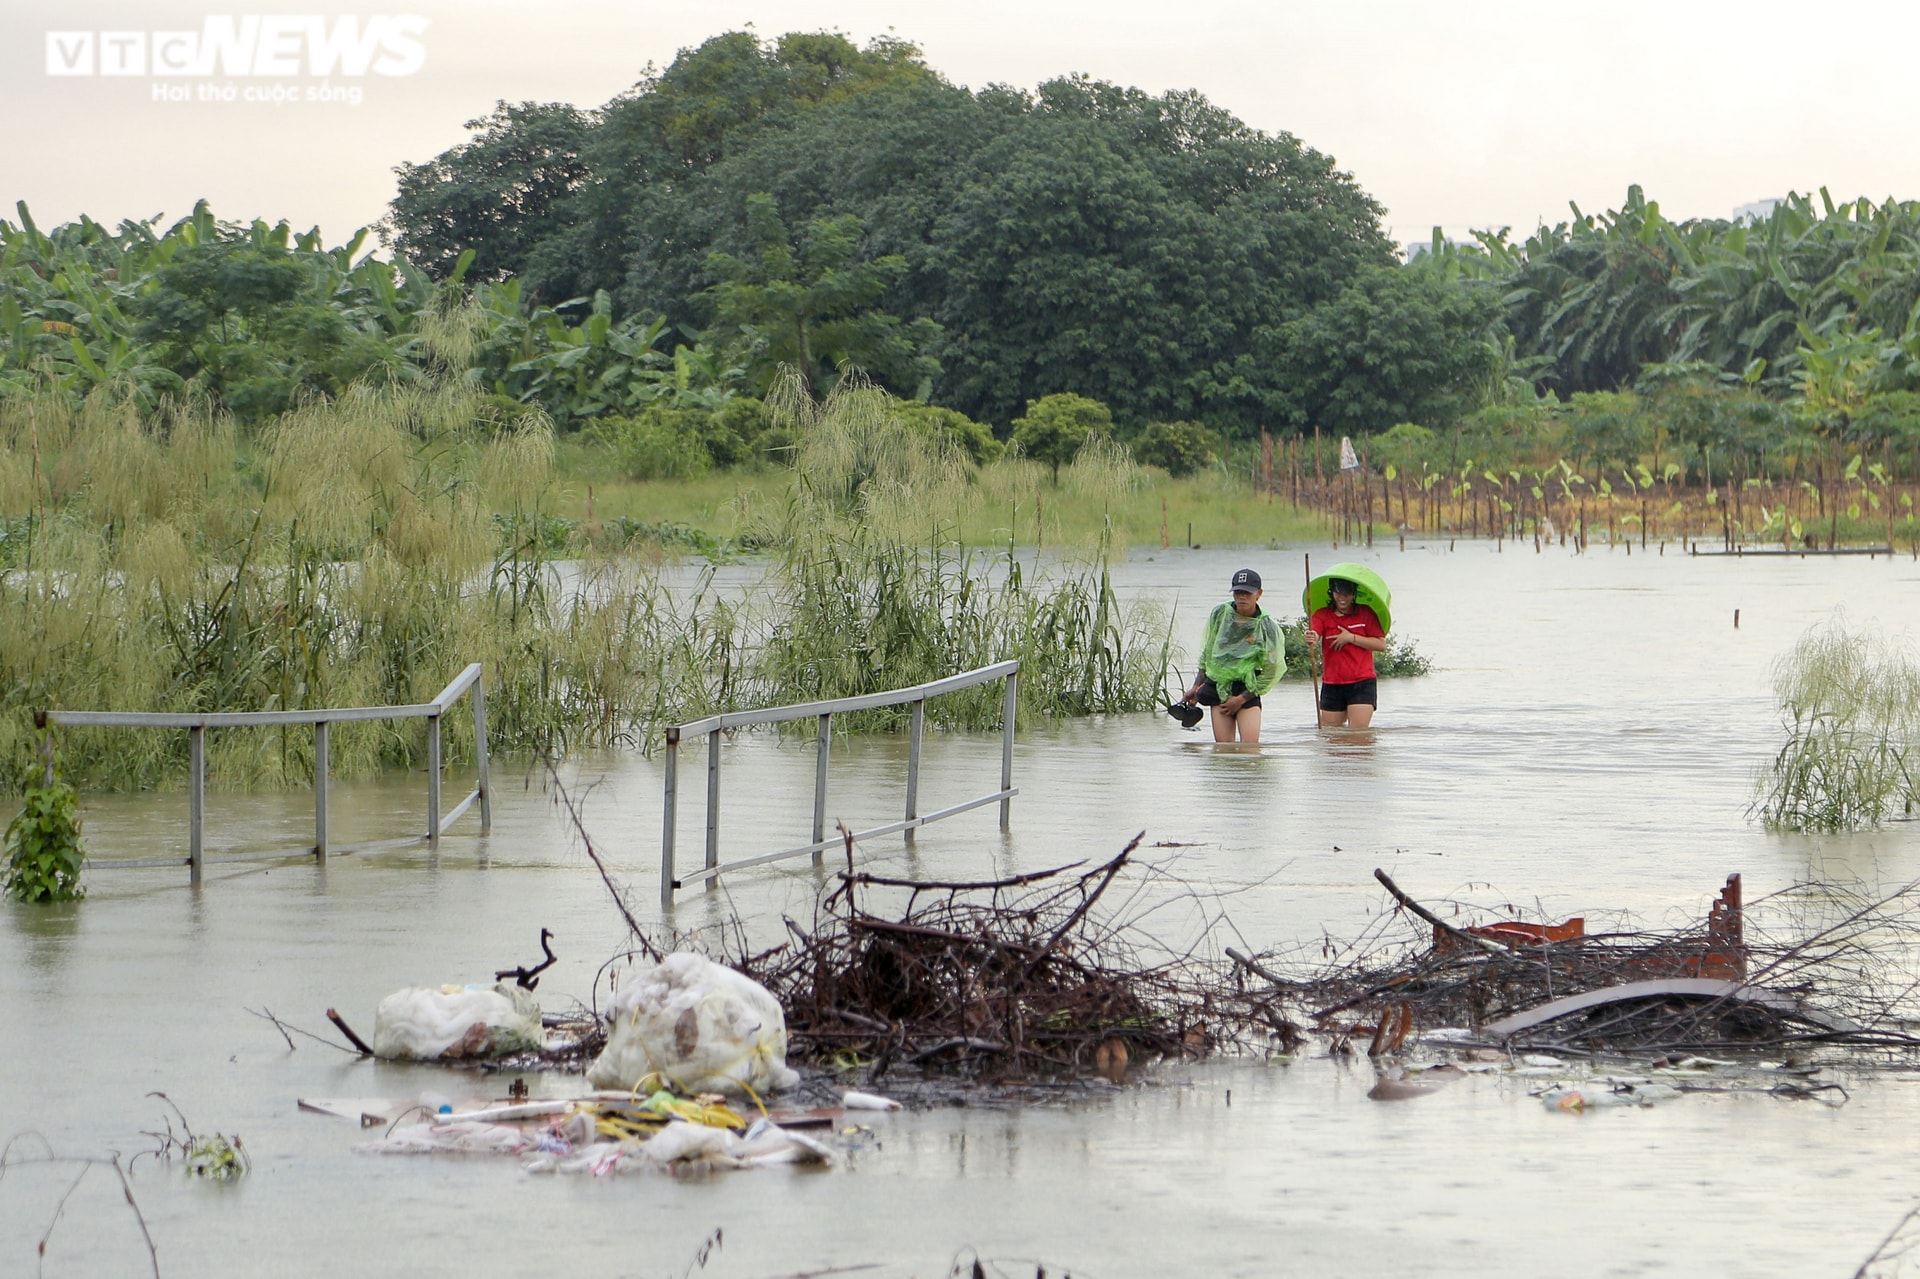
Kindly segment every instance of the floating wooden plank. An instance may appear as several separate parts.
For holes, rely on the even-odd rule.
[[[1568,1015],[1593,1008],[1651,998],[1678,997],[1723,1000],[1754,1005],[1808,1022],[1835,1033],[1856,1033],[1864,1029],[1849,1020],[1804,1007],[1792,997],[1733,980],[1682,977],[1630,982],[1563,997],[1484,1025],[1483,1033],[1494,1038],[1505,1038]]]
[[[418,1103],[397,1101],[389,1098],[368,1097],[364,1098],[298,1098],[297,1103],[299,1109],[338,1118],[353,1120],[367,1126],[369,1122],[378,1123],[389,1122]]]
[[[387,1123],[413,1112],[426,1112],[418,1098],[362,1097],[340,1098],[297,1098],[298,1109],[313,1113],[359,1121],[364,1126],[374,1123]],[[497,1103],[477,1097],[457,1103],[460,1109],[473,1110]]]

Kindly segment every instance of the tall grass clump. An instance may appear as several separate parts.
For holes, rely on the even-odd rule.
[[[1773,682],[1787,739],[1759,779],[1753,809],[1767,826],[1783,830],[1826,831],[1855,829],[1914,812],[1917,797],[1913,771],[1920,734],[1920,666],[1911,643],[1868,629],[1852,629],[1841,614],[1810,628],[1774,666]]]
[[[551,429],[538,415],[503,421],[479,394],[453,383],[352,390],[245,433],[203,403],[171,404],[148,414],[97,395],[80,404],[15,397],[0,402],[0,517],[26,531],[0,549],[0,780],[19,788],[36,774],[29,713],[46,707],[183,712],[420,703],[470,661],[485,662],[494,742],[500,749],[552,749],[632,740],[650,720],[725,706],[737,685],[737,623],[707,592],[676,602],[641,561],[589,556],[563,574],[545,535],[555,500]],[[83,787],[137,788],[173,784],[185,772],[185,733],[95,729],[62,734],[61,771]],[[303,728],[222,731],[208,736],[210,775],[228,786],[303,784],[312,774],[312,730]],[[417,721],[339,723],[331,741],[332,768],[348,776],[422,759],[425,731]],[[470,752],[466,703],[449,717],[449,762]]]
[[[756,663],[755,700],[770,704],[859,695],[924,682],[1010,658],[1022,660],[1019,714],[1039,717],[1146,709],[1154,704],[1168,656],[1165,629],[1156,613],[1119,602],[1110,581],[1111,540],[1105,537],[1079,559],[1062,557],[1046,568],[966,545],[955,532],[979,499],[980,474],[951,440],[916,427],[883,392],[852,383],[819,404],[788,399],[780,409],[797,417],[796,488],[767,541],[778,548],[766,628]],[[927,708],[934,722],[954,729],[997,726],[1004,711],[998,686],[985,686],[938,699]],[[864,714],[853,727],[888,727],[905,721],[905,707]],[[1091,462],[1092,484],[1110,483],[1116,463],[1105,454]],[[992,463],[989,472],[1035,471],[1034,464],[1012,460]]]
[[[749,540],[770,550],[768,579],[744,593],[721,594],[708,571],[688,586],[628,538],[593,537],[558,516],[552,428],[539,414],[515,416],[460,378],[355,388],[247,429],[195,400],[145,410],[99,393],[83,401],[6,397],[0,405],[0,786],[23,788],[38,771],[30,712],[46,708],[195,712],[424,703],[470,661],[485,664],[492,747],[549,753],[593,745],[646,745],[666,723],[723,710],[866,693],[927,681],[1014,656],[1024,661],[1019,714],[1039,717],[1151,707],[1168,657],[1158,616],[1121,604],[1110,585],[1111,533],[1039,564],[967,546],[955,532],[980,499],[980,473],[953,440],[853,378],[822,405],[797,396],[785,407],[796,441],[795,482],[783,501],[757,513]],[[67,730],[58,743],[60,771],[81,787],[129,789],[175,785],[185,775],[186,734],[151,730]],[[209,776],[226,787],[305,785],[312,775],[313,732],[306,726],[210,733]],[[344,777],[422,761],[425,729],[418,721],[354,721],[333,727],[330,763]],[[936,724],[993,727],[1003,714],[998,688],[984,688],[933,703]],[[1124,455],[1093,450],[1067,470],[1066,483],[1118,492],[1131,481]],[[470,753],[469,704],[448,715],[448,764]],[[885,729],[904,717],[889,712],[844,725]],[[464,331],[452,324],[435,338],[457,353]]]

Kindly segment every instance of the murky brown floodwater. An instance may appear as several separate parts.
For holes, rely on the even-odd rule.
[[[369,1032],[376,1000],[406,983],[472,980],[537,956],[537,930],[553,928],[561,958],[539,989],[550,1006],[581,995],[622,931],[536,777],[498,764],[495,833],[449,837],[439,855],[389,851],[312,865],[214,868],[197,896],[179,871],[92,871],[87,902],[59,910],[0,907],[0,1137],[33,1130],[66,1155],[150,1148],[164,1089],[200,1128],[241,1133],[256,1162],[250,1179],[215,1187],[143,1164],[135,1182],[168,1275],[286,1272],[680,1274],[715,1226],[726,1239],[704,1274],[756,1276],[879,1262],[887,1274],[940,1275],[962,1249],[1094,1275],[1494,1274],[1848,1275],[1920,1191],[1909,1135],[1920,1122],[1920,1080],[1856,1083],[1847,1106],[1693,1095],[1652,1109],[1552,1115],[1525,1094],[1530,1080],[1477,1076],[1412,1104],[1368,1101],[1369,1071],[1324,1060],[1164,1067],[1106,1104],[1019,1113],[971,1110],[881,1117],[877,1141],[837,1173],[742,1173],[706,1181],[525,1178],[510,1161],[371,1159],[350,1154],[358,1129],[295,1109],[296,1097],[461,1093],[462,1075],[367,1063],[302,1039],[293,1053],[253,1008],[319,1031],[331,1004]],[[1134,833],[1198,846],[1157,851],[1185,879],[1234,893],[1224,907],[1253,947],[1350,933],[1382,905],[1370,870],[1385,865],[1409,891],[1563,914],[1623,907],[1659,923],[1698,917],[1728,871],[1744,871],[1749,900],[1813,874],[1893,883],[1920,877],[1920,826],[1825,839],[1770,836],[1744,818],[1752,774],[1778,739],[1765,671],[1802,629],[1837,605],[1898,630],[1920,623],[1920,567],[1909,560],[1714,560],[1462,545],[1458,551],[1313,552],[1317,563],[1370,557],[1394,587],[1396,622],[1442,669],[1428,679],[1388,683],[1371,743],[1316,735],[1304,687],[1270,697],[1264,751],[1220,755],[1158,714],[1070,724],[1021,736],[1012,833],[1002,836],[990,807],[869,850],[893,871],[976,877],[1108,854]],[[727,747],[723,815],[729,856],[801,842],[810,820],[812,748],[756,736]],[[653,916],[661,801],[658,762],[622,755],[576,761],[591,830]],[[1184,637],[1244,562],[1276,584],[1298,580],[1299,551],[1138,553],[1119,575],[1125,589],[1177,603]],[[146,1256],[115,1186],[94,1172],[69,1200],[46,1257],[46,1275],[140,1273]],[[87,829],[99,859],[185,848],[183,796],[92,798]],[[831,813],[862,827],[897,816],[904,743],[876,739],[837,745]],[[675,923],[710,926],[736,909],[758,928],[808,908],[814,879],[800,868],[743,873],[721,894],[688,894]],[[26,1165],[0,1179],[0,1274],[33,1273],[33,1248],[72,1176]],[[210,843],[248,848],[309,839],[310,797],[212,795]],[[336,839],[395,835],[422,819],[418,777],[336,788]],[[922,811],[993,788],[998,738],[930,737]],[[680,838],[685,861],[699,856],[701,774],[690,769]],[[1174,906],[1156,926],[1177,936],[1193,911]]]

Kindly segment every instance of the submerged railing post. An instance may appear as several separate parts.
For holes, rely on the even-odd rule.
[[[677,810],[677,770],[680,730],[678,726],[668,726],[665,735],[664,786],[661,873],[661,901],[663,908],[671,907],[675,888],[675,841]]]
[[[427,837],[430,847],[437,850],[440,836],[441,788],[441,717],[437,714],[427,716],[427,762],[428,780],[427,803],[428,828]]]
[[[836,716],[893,706],[910,706],[911,722],[904,818],[849,834],[857,842],[901,832],[911,844],[919,827],[998,802],[1004,830],[1010,822],[1012,747],[1016,724],[1018,659],[1013,659],[897,690],[753,710],[725,712],[667,727],[661,873],[661,904],[670,909],[677,890],[703,883],[713,892],[721,873],[808,855],[819,866],[829,846],[827,796]],[[802,721],[811,718],[817,723],[812,839],[809,843],[722,864],[719,854],[721,735],[742,728]],[[1006,721],[1003,727],[1002,782],[1000,789],[923,814],[918,797],[925,747],[926,704],[930,699],[985,685],[997,679],[1006,682]],[[675,858],[679,744],[703,734],[708,743],[706,853],[703,867],[680,875]]]
[[[832,719],[831,712],[819,715],[818,722],[816,776],[812,830],[812,843],[819,844],[824,840],[827,788],[832,731]],[[815,848],[812,859],[816,865],[822,863],[824,850]]]
[[[489,761],[483,675],[477,675],[472,687],[473,711],[477,768],[477,785],[481,835],[490,834],[491,819]]]
[[[47,723],[78,727],[189,730],[189,863],[193,885],[199,886],[208,857],[205,846],[206,735],[208,728],[310,727],[314,728],[314,831],[311,843],[275,851],[218,853],[212,858],[220,862],[274,860],[310,857],[322,864],[336,851],[330,834],[331,725],[382,720],[428,719],[428,830],[397,841],[383,841],[356,847],[383,847],[425,841],[437,848],[444,827],[450,826],[476,802],[481,806],[481,834],[491,829],[490,783],[481,663],[470,663],[431,702],[376,706],[205,712],[46,711]],[[448,708],[470,689],[474,695],[478,785],[447,813],[444,805],[445,759],[442,720]],[[176,856],[147,859],[106,859],[97,865],[130,867],[178,865]],[[339,851],[352,852],[356,846],[343,846]]]
[[[708,733],[708,757],[706,847],[705,866],[710,870],[718,866],[720,773],[720,730],[716,728]],[[710,891],[716,886],[716,879],[710,878],[706,881]]]
[[[328,722],[322,720],[315,723],[315,752],[314,775],[315,810],[315,856],[318,861],[324,863],[327,857],[328,845],[328,795],[330,764],[330,735]]]
[[[189,728],[190,760],[189,806],[190,830],[189,861],[191,887],[201,887],[203,866],[203,840],[205,773],[204,725],[194,725]]]
[[[909,752],[904,819],[909,823],[903,833],[904,842],[910,844],[915,842],[915,827],[912,823],[917,816],[917,797],[925,716],[925,699],[917,699],[912,704]]]
[[[1010,829],[1010,795],[1004,794],[1012,789],[1012,770],[1018,695],[1018,669],[1008,673],[1005,679],[1005,690],[1001,778],[1000,823],[1003,830]]]

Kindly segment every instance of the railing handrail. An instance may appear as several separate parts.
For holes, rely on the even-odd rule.
[[[902,705],[990,682],[1017,671],[1020,665],[1019,659],[1010,659],[993,665],[898,690],[748,711],[724,712],[670,727],[666,730],[669,741],[679,741],[713,732],[897,705]]]
[[[1012,659],[945,678],[885,692],[748,711],[721,713],[667,728],[665,736],[661,869],[661,900],[664,908],[671,908],[675,890],[705,881],[710,888],[722,872],[810,855],[819,863],[824,850],[837,841],[826,838],[826,794],[834,715],[895,705],[912,706],[903,820],[854,834],[856,840],[898,832],[911,843],[919,827],[997,801],[1003,830],[1009,826],[1011,800],[1018,792],[1011,783],[1020,660]],[[719,855],[720,742],[722,733],[731,729],[809,719],[819,721],[811,843],[721,864]],[[920,758],[927,699],[997,680],[1005,680],[1000,787],[993,792],[923,815],[918,810]],[[684,876],[676,868],[679,752],[684,737],[707,737],[706,835],[704,867]]]
[[[205,734],[207,729],[307,725],[314,727],[315,843],[294,851],[219,855],[214,860],[257,860],[311,856],[323,863],[329,853],[328,794],[331,725],[351,721],[423,718],[427,720],[427,831],[421,836],[361,848],[425,842],[437,850],[440,836],[474,804],[479,806],[481,835],[489,833],[491,825],[489,765],[482,663],[470,663],[428,704],[246,712],[175,713],[50,710],[44,713],[46,723],[77,727],[186,728],[189,732],[189,852],[186,859],[193,887],[200,887],[205,860],[202,829],[205,804]],[[471,692],[477,775],[474,790],[442,817],[442,719],[455,701]],[[138,859],[126,865],[172,865],[176,858]]]
[[[220,728],[306,725],[382,719],[426,718],[441,715],[480,677],[482,664],[472,662],[430,703],[400,705],[242,712],[131,712],[52,710],[45,712],[49,723],[77,727]]]

